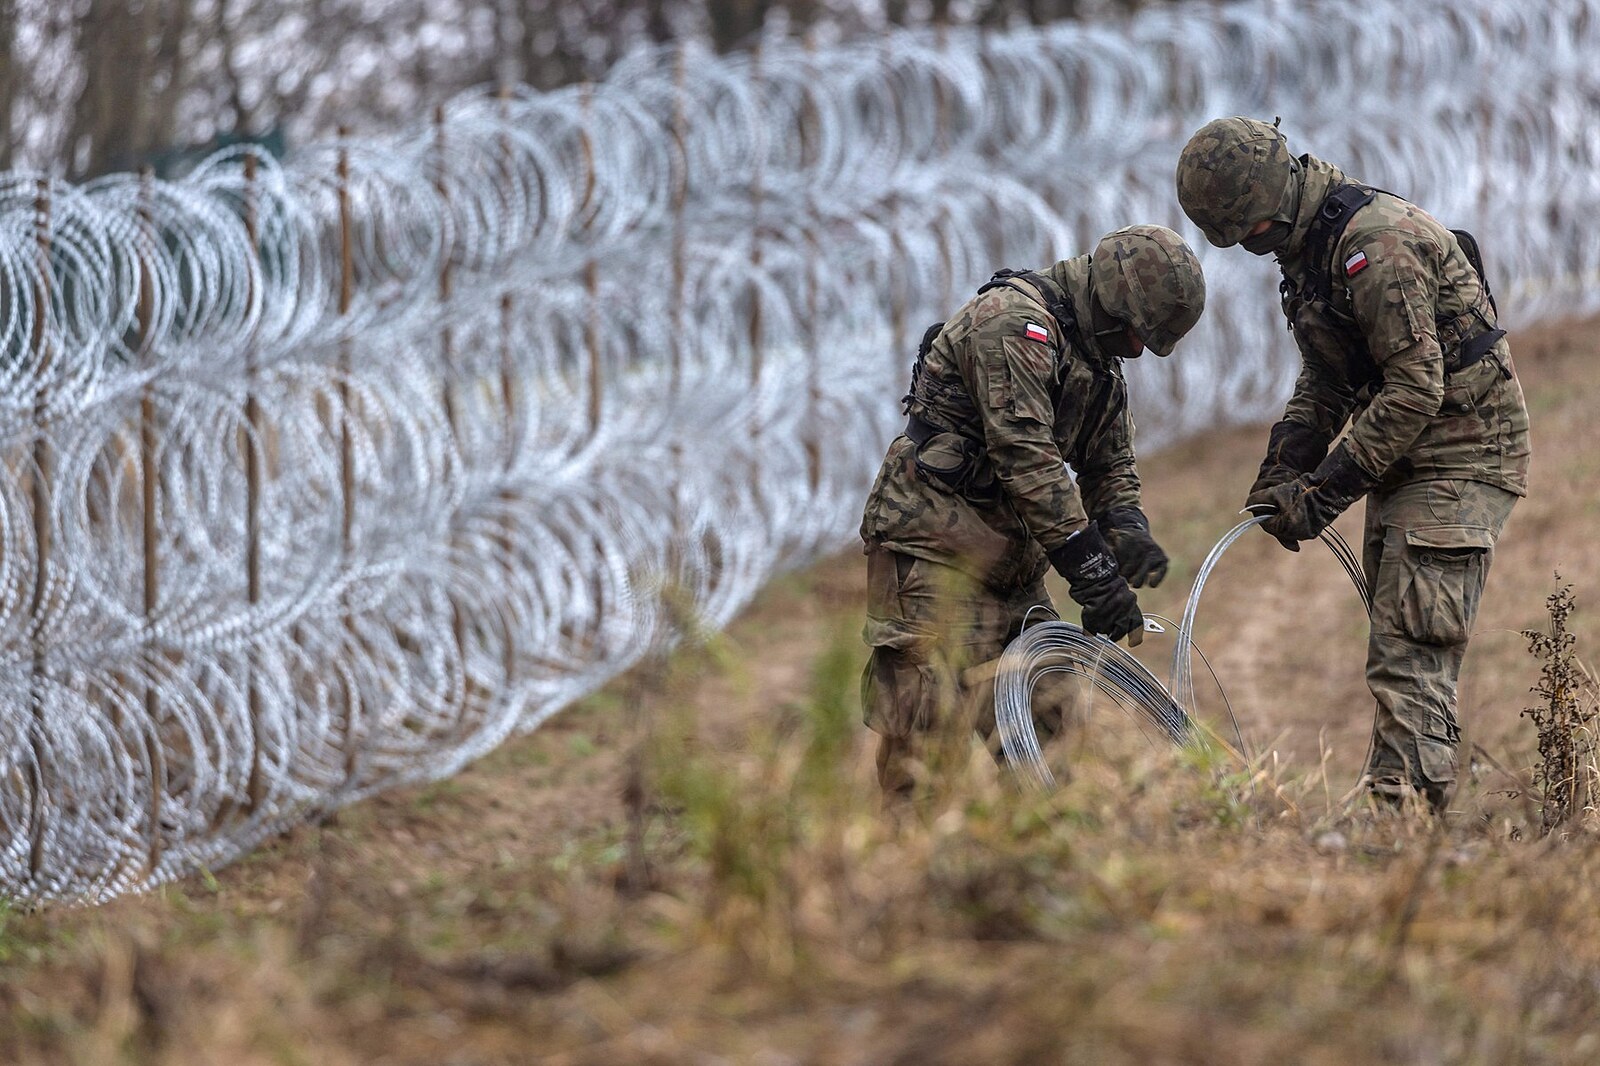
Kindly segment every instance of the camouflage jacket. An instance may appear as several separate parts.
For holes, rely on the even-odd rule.
[[[1484,360],[1447,374],[1446,358],[1464,339],[1495,324],[1495,316],[1478,276],[1452,232],[1417,206],[1384,192],[1356,211],[1332,248],[1332,308],[1301,297],[1307,279],[1306,233],[1333,185],[1347,180],[1336,167],[1304,155],[1304,186],[1290,239],[1278,258],[1286,283],[1283,309],[1301,352],[1302,369],[1283,418],[1310,427],[1330,444],[1350,419],[1349,446],[1357,463],[1387,487],[1414,480],[1457,478],[1485,482],[1524,496],[1529,462],[1528,416],[1507,343],[1503,337]]]
[[[1046,555],[1095,517],[1117,507],[1140,505],[1140,485],[1133,456],[1133,429],[1119,359],[1101,350],[1089,331],[1068,339],[1029,284],[1018,278],[1017,289],[999,286],[972,298],[953,315],[931,346],[908,396],[910,413],[940,431],[919,448],[903,434],[892,443],[866,504],[860,535],[865,542],[960,568],[993,588],[1006,589],[1037,580],[1047,570]],[[1061,289],[1087,323],[1089,256],[1059,262],[1043,274]],[[958,464],[964,451],[971,463],[958,488],[937,472]],[[1079,478],[1075,486],[1064,463],[1071,463]]]

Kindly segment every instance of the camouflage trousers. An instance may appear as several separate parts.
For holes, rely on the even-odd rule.
[[[1368,497],[1362,561],[1373,599],[1366,677],[1377,706],[1368,772],[1373,792],[1395,799],[1417,792],[1441,810],[1455,779],[1460,732],[1456,709],[1457,682],[1497,540],[1518,497],[1507,491],[1484,483],[1454,479],[1410,482]]]
[[[862,677],[862,700],[865,724],[880,736],[877,764],[880,785],[887,794],[908,794],[914,786],[913,763],[926,762],[939,744],[963,751],[974,730],[988,742],[994,735],[993,667],[1009,642],[1029,623],[1058,619],[1041,579],[1005,591],[992,590],[956,568],[874,546],[867,551],[867,621],[862,636],[872,652]],[[1045,735],[1053,731],[1048,714],[1038,727]]]

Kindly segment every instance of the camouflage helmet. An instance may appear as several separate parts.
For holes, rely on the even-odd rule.
[[[1109,314],[1132,327],[1148,349],[1160,356],[1169,356],[1175,345],[1198,321],[1205,303],[1205,282],[1198,259],[1188,244],[1173,230],[1157,225],[1133,225],[1114,231],[1101,239],[1090,256],[1090,283],[1094,296]]]
[[[1291,208],[1295,186],[1292,179],[1297,166],[1278,127],[1255,119],[1233,117],[1210,121],[1192,136],[1181,153],[1176,173],[1178,198],[1186,215],[1200,228],[1210,244],[1225,248],[1240,243],[1258,223],[1269,219],[1292,221]]]

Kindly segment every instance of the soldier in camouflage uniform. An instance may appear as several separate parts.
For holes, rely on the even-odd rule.
[[[1159,584],[1168,566],[1142,510],[1121,361],[1149,349],[1164,357],[1197,320],[1204,304],[1204,282],[1194,253],[1177,234],[1161,226],[1132,226],[1105,236],[1091,254],[1060,262],[1040,273],[1002,271],[948,320],[929,329],[913,372],[906,433],[892,443],[866,504],[861,530],[868,562],[868,620],[863,638],[873,651],[862,680],[865,722],[880,735],[878,774],[886,794],[905,794],[912,786],[911,762],[926,754],[925,739],[935,730],[959,745],[976,728],[987,737],[993,729],[992,665],[1026,622],[1056,617],[1042,580],[1050,564],[1066,577],[1087,629],[1112,639],[1142,635],[1142,615],[1131,587]]]
[[[1363,566],[1373,596],[1366,674],[1378,707],[1367,774],[1373,793],[1397,801],[1418,794],[1441,811],[1456,775],[1459,730],[1455,706],[1457,680],[1497,540],[1516,500],[1526,493],[1529,456],[1528,415],[1471,235],[1451,231],[1419,208],[1394,195],[1365,187],[1310,154],[1293,158],[1276,124],[1228,117],[1198,130],[1182,152],[1176,176],[1181,205],[1213,245],[1275,255],[1283,273],[1283,309],[1301,353],[1302,369],[1283,417],[1271,430],[1266,458],[1246,505],[1274,515],[1263,527],[1288,547],[1317,536],[1339,513],[1366,495]],[[1348,422],[1350,431],[1329,450]]]

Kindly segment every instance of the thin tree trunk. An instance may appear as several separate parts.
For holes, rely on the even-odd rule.
[[[9,170],[13,164],[12,132],[13,128],[12,111],[18,80],[14,69],[15,54],[14,42],[17,35],[18,24],[15,0],[0,0],[0,171]]]
[[[177,128],[178,114],[187,85],[187,52],[185,41],[192,13],[192,0],[167,0],[161,38],[156,61],[165,71],[167,80],[153,106],[145,147],[146,151],[165,151],[174,147],[178,136]]]
[[[217,30],[221,47],[222,68],[229,85],[229,102],[234,114],[234,132],[248,136],[252,131],[253,115],[245,103],[242,90],[241,79],[236,60],[235,26],[230,23],[230,0],[218,0],[217,13]]]
[[[74,176],[80,180],[135,165],[135,154],[143,139],[153,4],[133,12],[120,0],[92,0],[80,31],[80,52],[86,75],[83,89],[75,108],[67,148],[71,157]]]

